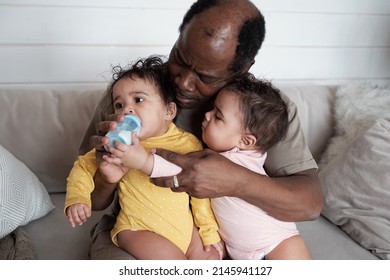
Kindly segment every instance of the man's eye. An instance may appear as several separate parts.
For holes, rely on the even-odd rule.
[[[136,98],[135,101],[137,103],[143,102],[145,100],[142,98]]]
[[[123,108],[123,104],[119,103],[115,103],[114,105],[114,109],[119,109]]]
[[[199,73],[199,78],[202,82],[203,83],[209,85],[216,85],[221,82],[224,81],[218,78],[208,76],[204,76],[200,74]]]
[[[208,77],[204,77],[200,76],[200,79],[203,83],[208,84],[214,84],[218,82],[215,78]]]

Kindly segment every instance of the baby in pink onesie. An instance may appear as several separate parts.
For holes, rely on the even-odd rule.
[[[202,137],[205,144],[211,149],[220,153],[233,162],[254,172],[265,175],[265,184],[267,184],[267,175],[263,167],[267,155],[266,151],[283,139],[287,133],[289,121],[288,116],[288,108],[277,90],[269,82],[256,79],[253,75],[248,74],[220,90],[216,98],[213,110],[206,113],[202,126]],[[227,252],[231,259],[249,259],[253,260],[266,259],[312,259],[294,223],[280,221],[270,216],[263,210],[241,199],[234,197],[219,197],[211,199],[212,208],[219,226],[219,232],[225,243]],[[153,172],[152,176],[157,177],[171,175],[163,170],[172,164],[160,158],[155,160],[155,165],[157,172]],[[180,170],[176,169],[176,174]]]

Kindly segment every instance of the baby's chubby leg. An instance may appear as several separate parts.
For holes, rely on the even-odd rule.
[[[125,250],[132,255],[137,259],[142,260],[183,260],[187,259],[183,252],[174,244],[170,241],[164,237],[151,231],[141,230],[139,231],[126,230],[119,232],[117,237],[118,241],[119,247]]]
[[[211,246],[210,247],[210,252],[205,252],[204,247],[197,228],[194,225],[193,230],[191,242],[188,249],[186,253],[187,259],[192,260],[220,260],[220,258],[219,254],[215,248]]]
[[[312,259],[310,254],[306,246],[302,237],[298,235],[295,235],[283,241],[277,246],[269,253],[265,257],[265,259],[270,260],[307,260]]]

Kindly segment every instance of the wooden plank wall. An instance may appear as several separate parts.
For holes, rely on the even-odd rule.
[[[63,85],[69,86],[90,85],[103,86],[111,79],[111,66],[119,64],[124,65],[133,60],[153,54],[168,54],[178,35],[178,28],[184,14],[193,1],[189,0],[110,0],[0,0],[0,86],[42,86]],[[390,86],[390,0],[253,0],[266,17],[267,29],[267,37],[251,71],[257,76],[270,79],[280,84],[328,84],[337,85],[357,80],[369,81],[379,85]]]

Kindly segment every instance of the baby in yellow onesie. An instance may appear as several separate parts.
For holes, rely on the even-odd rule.
[[[116,177],[119,172],[121,178],[118,183],[118,191],[121,210],[111,234],[112,242],[128,252],[138,259],[220,259],[222,252],[222,246],[218,231],[218,227],[211,208],[209,199],[196,199],[185,193],[177,193],[165,188],[161,188],[150,183],[149,176],[153,168],[154,158],[151,152],[152,148],[164,148],[180,153],[186,153],[202,149],[202,144],[195,136],[176,127],[173,122],[177,112],[173,89],[168,81],[165,64],[158,56],[138,61],[127,70],[119,69],[107,91],[111,96],[115,113],[126,115],[130,114],[136,116],[141,120],[142,126],[138,136],[133,132],[131,145],[117,142],[108,148],[110,154],[103,157],[105,162],[101,169],[107,168],[104,172],[109,173],[114,169]],[[91,215],[91,194],[94,188],[94,176],[98,169],[94,149],[85,155],[78,158],[68,178],[67,191],[64,211],[71,225],[75,227],[75,220],[86,220],[80,217]]]

